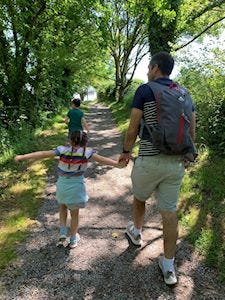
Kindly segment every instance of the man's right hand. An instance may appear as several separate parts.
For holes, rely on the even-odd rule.
[[[119,156],[119,161],[125,161],[127,165],[129,163],[130,157],[130,153],[121,153],[120,158]]]

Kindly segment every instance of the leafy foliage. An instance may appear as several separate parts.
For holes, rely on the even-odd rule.
[[[98,23],[105,43],[108,48],[114,63],[115,69],[115,87],[114,94],[117,100],[122,101],[124,94],[131,83],[137,66],[140,61],[147,53],[147,29],[144,16],[142,11],[140,8],[140,4],[135,1],[124,1],[112,0],[110,1],[101,1],[101,5],[98,6],[99,19]]]
[[[1,125],[6,127],[9,122],[15,122],[21,115],[25,115],[29,123],[34,127],[38,125],[42,111],[49,111],[49,116],[54,115],[74,92],[78,92],[89,85],[94,75],[99,69],[104,70],[105,66],[103,62],[107,61],[105,52],[100,45],[101,38],[96,26],[96,17],[93,11],[94,1],[78,1],[74,0],[62,1],[53,1],[47,0],[37,1],[19,0],[15,1],[9,0],[8,2],[0,1],[0,80],[1,84],[0,88],[1,94],[0,104],[4,123]]]
[[[224,81],[225,77],[224,70],[224,61],[225,63],[224,55],[221,50],[216,49],[211,63],[208,57],[207,62],[196,62],[190,66],[183,68],[181,72],[181,76],[179,82],[185,85],[189,89],[196,104],[197,118],[197,142],[200,144],[204,144],[217,151],[221,155],[225,155],[225,121],[224,123],[225,115],[225,90]]]

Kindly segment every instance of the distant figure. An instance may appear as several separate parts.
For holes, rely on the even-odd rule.
[[[91,159],[101,164],[121,168],[127,166],[125,161],[118,162],[112,159],[97,155],[91,148],[86,148],[87,140],[87,133],[80,131],[73,131],[70,136],[70,146],[59,146],[55,149],[47,151],[42,151],[34,152],[22,155],[18,155],[15,157],[15,161],[19,161],[31,159],[41,159],[51,157],[59,156],[59,161],[57,170],[58,172],[58,179],[56,185],[56,197],[59,204],[60,234],[58,245],[63,245],[67,244],[67,216],[68,210],[70,210],[71,218],[69,247],[72,248],[76,247],[80,239],[78,232],[79,209],[85,207],[88,201],[88,197],[86,193],[86,189],[84,181],[84,171],[86,170],[88,162]]]
[[[85,128],[85,130],[88,134],[90,130],[86,120],[84,117],[84,112],[79,108],[81,103],[81,100],[77,98],[73,98],[71,102],[71,109],[68,111],[67,116],[65,119],[65,123],[68,124],[69,133],[69,137],[71,133],[75,131],[83,131]]]
[[[119,159],[129,161],[132,148],[136,140],[138,133],[140,137],[140,144],[138,156],[134,164],[131,176],[134,196],[133,207],[133,222],[128,223],[126,233],[134,245],[141,246],[142,242],[142,236],[141,232],[144,221],[145,211],[145,203],[151,196],[154,193],[162,219],[163,227],[164,253],[159,258],[159,266],[163,274],[165,283],[169,285],[177,284],[177,279],[174,264],[176,245],[178,234],[178,224],[176,211],[180,188],[185,170],[186,159],[181,155],[166,154],[160,150],[153,144],[154,138],[153,134],[155,128],[159,127],[159,114],[158,108],[162,100],[161,96],[162,92],[155,93],[153,87],[157,87],[158,90],[165,91],[165,95],[171,93],[170,90],[176,85],[177,91],[180,91],[180,86],[175,84],[169,77],[174,67],[174,59],[168,52],[159,52],[152,56],[149,66],[148,75],[149,82],[138,87],[133,100],[130,120],[128,130],[126,134],[123,151]],[[189,106],[190,118],[187,118],[184,111],[180,120],[183,127],[186,124],[190,138],[193,142],[195,138],[195,110],[190,97]],[[152,131],[152,138],[141,136],[139,130],[143,120]],[[181,102],[187,97],[182,94],[184,98],[180,97],[177,99]],[[181,138],[183,130],[180,130],[178,138]],[[166,133],[165,131],[163,140],[165,140]]]

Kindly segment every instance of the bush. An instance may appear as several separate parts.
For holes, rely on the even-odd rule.
[[[115,101],[115,83],[111,81],[110,82],[106,82],[98,88],[97,92],[98,94],[98,98],[100,101],[107,102],[111,103]],[[135,91],[139,85],[140,85],[144,82],[142,80],[134,79],[131,84],[126,91],[124,97],[123,102],[127,102],[125,103],[132,101]]]
[[[206,72],[202,73],[196,69],[183,69],[181,73],[181,77],[179,78],[179,82],[188,88],[194,101],[196,106],[197,128],[197,143],[204,144],[208,146],[213,150],[217,152],[221,155],[225,155],[225,121],[224,123],[225,115],[225,95],[224,76],[221,70],[221,73],[216,72],[212,74],[212,72]]]

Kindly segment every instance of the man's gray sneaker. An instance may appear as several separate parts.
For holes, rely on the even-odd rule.
[[[126,232],[125,232],[133,244],[137,246],[141,246],[142,244],[142,238],[141,234],[135,235],[134,232],[134,226],[133,222],[129,222],[126,229]]]
[[[164,282],[168,285],[173,285],[177,283],[177,278],[174,270],[165,271],[163,265],[163,256],[160,256],[159,259],[158,263],[159,267],[161,270],[164,278]]]
[[[71,249],[75,248],[78,244],[80,240],[80,235],[77,233],[75,237],[76,238],[70,238],[70,241],[69,246]]]

